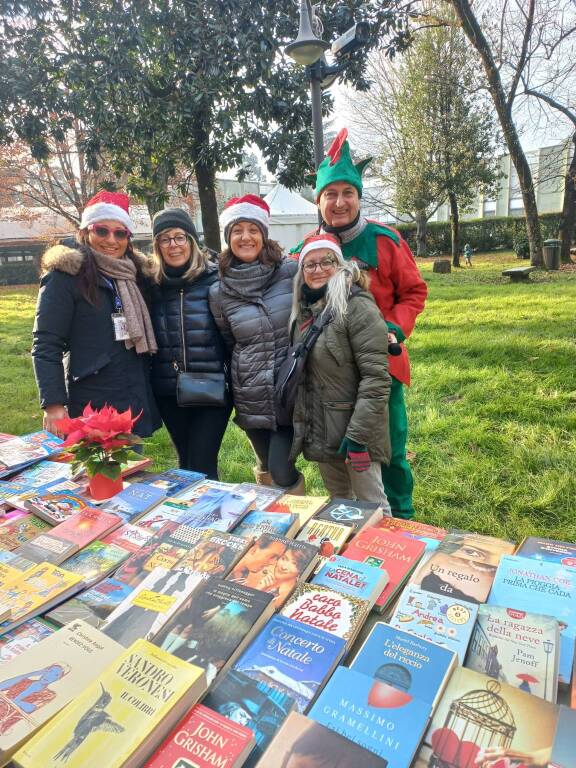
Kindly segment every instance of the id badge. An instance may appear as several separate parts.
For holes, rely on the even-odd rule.
[[[114,336],[116,341],[124,341],[129,339],[129,336],[127,328],[126,318],[124,314],[120,313],[113,313],[111,317],[113,322],[114,332]]]

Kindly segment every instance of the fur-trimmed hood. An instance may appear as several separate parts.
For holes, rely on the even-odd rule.
[[[86,247],[72,248],[62,244],[58,244],[49,248],[42,256],[40,264],[40,275],[42,276],[51,271],[56,270],[66,273],[73,276],[77,275],[86,256]],[[133,251],[133,258],[140,272],[146,277],[150,277],[153,271],[151,259],[144,254],[138,251]]]

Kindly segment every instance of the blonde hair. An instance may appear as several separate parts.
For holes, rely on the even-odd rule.
[[[187,238],[191,246],[191,258],[190,265],[181,278],[186,281],[192,281],[198,277],[205,271],[210,259],[209,253],[205,249],[200,249],[196,241],[190,234],[185,232]],[[167,277],[164,268],[164,262],[158,242],[158,238],[164,233],[161,233],[153,239],[153,255],[151,275],[155,283],[159,284]]]
[[[324,311],[331,312],[335,321],[343,321],[347,313],[349,296],[352,285],[356,285],[364,290],[368,290],[369,282],[368,275],[360,269],[355,261],[346,262],[337,252],[330,251],[337,261],[337,268],[335,274],[328,280],[325,298],[326,305]],[[292,307],[289,324],[290,329],[298,316],[300,308],[301,290],[304,282],[303,271],[303,261],[301,261],[293,285]]]

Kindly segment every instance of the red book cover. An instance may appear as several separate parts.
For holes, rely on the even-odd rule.
[[[378,598],[375,605],[382,609],[394,595],[415,566],[422,555],[426,546],[425,542],[408,538],[400,533],[376,528],[365,530],[352,539],[351,543],[345,548],[344,557],[366,563],[387,571],[389,578],[388,584]]]
[[[242,764],[254,745],[254,736],[251,730],[199,704],[194,706],[145,764],[144,768],[173,768],[177,766],[192,766],[199,768],[214,768],[214,766],[224,766],[231,768]]]
[[[95,540],[102,537],[123,523],[122,519],[117,516],[93,507],[87,507],[82,510],[64,522],[54,527],[50,533],[57,538],[76,544],[80,549]]]

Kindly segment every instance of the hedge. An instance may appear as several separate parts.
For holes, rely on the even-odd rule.
[[[28,261],[26,262],[12,262],[0,264],[0,285],[21,285],[34,284],[39,282],[38,267],[34,261]]]
[[[460,220],[460,237],[461,249],[465,243],[470,243],[473,249],[484,252],[502,249],[508,250],[518,248],[522,251],[522,243],[527,242],[525,221],[524,217],[491,217],[482,219]],[[429,222],[427,228],[427,249],[429,256],[451,252],[451,235],[450,222]],[[540,221],[543,240],[557,237],[560,220],[560,213],[549,213],[540,215]],[[408,242],[412,250],[416,254],[416,224],[398,224],[397,229]]]

